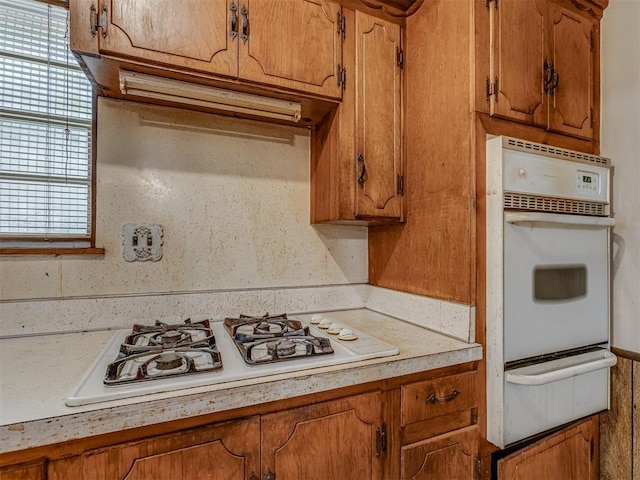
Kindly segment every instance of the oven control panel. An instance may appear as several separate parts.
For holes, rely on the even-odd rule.
[[[584,163],[532,154],[513,150],[504,150],[503,179],[504,190],[508,192],[594,202],[605,204],[609,204],[609,179],[610,169],[597,165],[588,165]]]
[[[577,188],[580,190],[596,193],[600,192],[600,176],[596,173],[590,172],[582,170],[578,170],[577,175]]]

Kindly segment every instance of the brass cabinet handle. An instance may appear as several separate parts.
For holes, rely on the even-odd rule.
[[[360,153],[357,158],[357,161],[360,168],[361,169],[360,174],[357,179],[357,183],[362,187],[363,187],[365,181],[366,169],[364,156]]]
[[[549,72],[544,80],[544,92],[549,94],[550,96],[554,96],[555,91],[558,86],[559,80],[559,75],[552,64],[549,64],[545,59],[543,66],[545,72]]]
[[[267,474],[265,475],[263,480],[276,480],[276,477],[274,473],[270,471],[270,468],[267,472]]]
[[[249,480],[260,480],[258,476],[253,472],[252,471],[249,477]]]
[[[229,7],[229,8],[231,12],[231,28],[229,32],[230,38],[234,39],[238,36],[238,32],[237,11],[237,5],[233,2],[232,2]]]
[[[544,93],[548,92],[550,83],[552,82],[554,74],[554,71],[553,66],[549,65],[547,61],[545,59],[543,66],[545,72],[549,72],[544,80]]]
[[[554,96],[556,88],[558,87],[559,79],[559,75],[556,70],[554,73],[554,79],[553,83],[549,88],[549,95]]]
[[[451,394],[441,397],[437,397],[435,393],[431,393],[426,399],[426,402],[429,403],[433,404],[438,403],[445,403],[451,401],[456,398],[459,394],[460,393],[457,389],[453,389],[451,393]]]
[[[248,17],[248,10],[246,6],[242,6],[241,10],[240,8],[240,13],[242,17],[242,32],[240,35],[240,37],[245,44],[249,36],[248,35],[249,24]]]

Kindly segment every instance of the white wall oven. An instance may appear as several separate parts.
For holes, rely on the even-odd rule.
[[[495,137],[487,140],[487,311],[487,369],[488,441],[503,448],[609,407],[609,369],[617,360],[609,350],[610,230],[614,223],[610,215],[610,160],[605,158],[505,137]]]

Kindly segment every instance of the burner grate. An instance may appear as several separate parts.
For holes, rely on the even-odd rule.
[[[308,326],[303,325],[299,320],[288,320],[286,314],[273,316],[266,315],[259,317],[254,317],[243,315],[237,318],[225,318],[224,323],[225,328],[234,341],[245,362],[250,365],[265,364],[334,353],[330,340],[326,338],[312,335]]]
[[[108,386],[112,386],[170,377],[222,370],[222,358],[217,348],[213,331],[208,320],[193,323],[188,319],[182,324],[172,325],[157,321],[154,326],[135,324],[130,335],[121,344],[117,358],[108,365],[103,382]]]

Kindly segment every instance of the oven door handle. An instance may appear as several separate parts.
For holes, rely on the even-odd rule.
[[[512,372],[506,372],[506,381],[509,383],[527,386],[535,386],[542,385],[598,370],[611,367],[617,363],[617,357],[612,353],[605,350],[603,358],[593,361],[589,361],[581,364],[537,374],[523,374]]]
[[[541,226],[544,224],[555,224],[578,227],[591,228],[607,228],[615,226],[615,219],[608,217],[597,217],[578,215],[569,215],[548,213],[528,212],[505,212],[505,218],[506,222],[517,225],[532,227]]]

